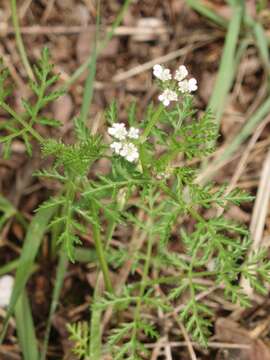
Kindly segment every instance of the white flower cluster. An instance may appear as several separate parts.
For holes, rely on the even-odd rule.
[[[112,126],[108,128],[108,134],[118,140],[113,142],[110,146],[113,151],[117,154],[125,158],[128,162],[133,162],[137,161],[139,157],[139,153],[137,147],[131,142],[127,139],[139,139],[139,129],[132,127],[127,131],[126,127],[124,123],[114,123]]]
[[[164,106],[168,106],[169,105],[171,101],[177,101],[178,97],[178,94],[174,91],[169,89],[165,89],[162,94],[160,94],[158,98],[162,103],[163,101]]]
[[[197,85],[197,81],[195,78],[187,79],[185,78],[188,76],[188,72],[187,68],[182,64],[176,71],[174,78],[178,83],[178,89],[180,93],[190,93],[197,90],[198,86]],[[158,64],[153,67],[153,74],[155,77],[163,82],[168,81],[172,79],[172,75],[170,69],[164,67]],[[165,105],[163,106],[168,106],[171,101],[177,101],[178,97],[178,92],[169,88],[166,88],[159,96],[159,100]]]

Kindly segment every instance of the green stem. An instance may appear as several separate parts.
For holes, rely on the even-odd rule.
[[[173,276],[163,276],[153,280],[147,280],[144,282],[136,282],[133,284],[134,288],[140,287],[142,284],[146,287],[147,286],[151,286],[159,284],[171,284],[173,285],[177,283],[178,280],[179,282],[179,276],[175,276],[177,275]],[[203,272],[193,273],[193,279],[194,277],[196,278],[212,276],[216,274],[216,272],[212,271],[201,271]],[[183,279],[186,275],[186,271],[183,275]]]
[[[153,246],[154,242],[154,237],[151,231],[150,231],[148,244],[147,247],[146,261],[145,262],[143,272],[142,279],[139,292],[139,298],[136,306],[134,318],[135,322],[135,326],[134,326],[132,335],[132,339],[135,339],[136,337],[139,319],[140,319],[140,315],[142,302],[142,298],[144,294],[146,286],[147,286],[147,279],[150,266],[152,251]]]
[[[105,246],[106,250],[108,248],[113,235],[115,229],[117,225],[117,222],[113,217],[109,222],[105,237]],[[120,191],[119,193],[114,195],[113,200],[116,204],[116,208],[119,213],[123,211],[124,208],[127,201],[126,194],[127,189],[123,190],[120,200],[118,197],[118,194],[120,194]]]
[[[164,108],[165,107],[161,104],[160,104],[157,110],[158,111],[155,111],[152,117],[148,123],[141,137],[141,144],[142,144],[146,141],[148,136],[150,133],[152,129],[159,119],[160,115],[162,112]]]
[[[125,0],[125,1],[120,11],[113,24],[112,25],[111,29],[107,34],[105,38],[97,49],[96,53],[96,57],[98,57],[101,52],[106,48],[109,42],[112,38],[114,34],[116,28],[118,27],[122,20],[126,11],[130,4],[131,0]],[[64,89],[66,89],[74,83],[84,72],[89,66],[91,64],[92,60],[92,54],[74,73],[66,82],[64,86]]]
[[[190,207],[189,206],[188,211],[192,216],[195,219],[199,222],[204,223],[206,223],[206,221],[194,208]]]
[[[41,355],[40,360],[46,360],[46,357],[49,340],[51,329],[52,319],[55,312],[57,308],[58,302],[59,304],[59,299],[65,276],[67,268],[68,268],[68,257],[66,252],[64,248],[64,244],[62,244],[62,246],[60,250],[60,253],[56,272],[56,276],[55,283],[53,291],[52,300],[49,313],[45,332],[43,346]]]
[[[28,131],[31,133],[31,134],[38,142],[43,143],[44,141],[43,137],[35,130],[24,121],[22,117],[19,116],[16,112],[11,109],[9,105],[4,102],[1,102],[1,107],[8,113],[18,122]]]
[[[143,173],[149,175],[149,170],[146,165],[147,163],[146,154],[146,150],[144,146],[143,145],[147,139],[152,129],[158,121],[160,115],[164,108],[164,107],[161,103],[150,119],[143,133],[140,138],[140,145],[139,149],[140,157],[140,163],[142,170]]]
[[[125,186],[133,184],[134,185],[139,185],[148,181],[144,180],[137,180],[129,179],[131,180],[118,181],[117,183],[113,183],[104,185],[102,185],[99,187],[84,191],[83,195],[88,195],[95,194],[101,191],[112,189],[112,191],[117,187],[118,187],[119,191],[121,187],[125,187]]]
[[[15,32],[15,36],[17,45],[21,58],[23,64],[28,75],[30,79],[34,79],[34,75],[29,62],[27,56],[24,46],[21,34],[20,29],[17,12],[17,7],[16,0],[11,0],[11,6],[12,20]]]
[[[111,281],[109,274],[108,264],[107,263],[105,253],[102,242],[101,237],[100,228],[98,224],[98,216],[97,211],[92,202],[91,204],[91,208],[95,221],[92,225],[94,242],[95,242],[95,247],[96,249],[99,262],[104,279],[105,286],[108,292],[113,293],[113,289]]]
[[[80,118],[80,122],[85,125],[86,123],[93,96],[94,86],[94,82],[96,73],[97,51],[97,45],[99,37],[100,23],[100,0],[98,0],[97,7],[97,12],[96,27],[94,44],[93,49],[93,53],[91,57],[91,62],[89,63],[88,70],[88,75],[86,80],[85,83],[83,95],[83,99],[81,109]]]
[[[44,75],[41,83],[40,88],[40,89],[37,100],[36,104],[35,104],[33,112],[30,119],[30,123],[32,126],[36,122],[37,116],[42,107],[42,103],[44,96],[46,88],[46,75],[44,78]]]

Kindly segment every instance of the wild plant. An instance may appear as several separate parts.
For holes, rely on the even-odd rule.
[[[8,73],[2,68],[0,79],[0,106],[10,117],[2,128],[3,156],[9,157],[13,140],[17,138],[24,142],[28,155],[32,155],[33,141],[39,145],[43,157],[52,159],[52,166],[38,171],[35,176],[44,177],[59,182],[61,191],[41,204],[39,208],[54,208],[55,214],[48,230],[55,226],[61,229],[58,241],[58,250],[66,252],[71,263],[76,261],[76,251],[83,247],[82,235],[91,234],[95,248],[97,264],[103,275],[104,292],[93,298],[91,309],[92,319],[98,311],[100,315],[109,308],[113,309],[113,316],[110,324],[104,333],[99,355],[91,356],[92,342],[101,329],[81,323],[68,326],[71,338],[74,342],[74,352],[80,358],[97,359],[108,353],[112,355],[114,360],[129,359],[149,359],[146,344],[150,341],[156,341],[162,332],[162,324],[156,320],[158,311],[162,310],[166,318],[173,314],[175,321],[180,321],[195,341],[205,347],[211,333],[214,313],[199,295],[208,289],[209,283],[216,285],[228,300],[243,306],[248,306],[252,303],[237,281],[243,276],[248,280],[252,288],[263,294],[267,292],[265,283],[270,281],[269,271],[270,267],[265,250],[261,249],[250,257],[246,257],[251,240],[247,228],[224,215],[230,204],[239,205],[253,200],[250,195],[239,189],[228,192],[225,185],[217,186],[213,183],[199,184],[195,177],[199,170],[196,164],[213,153],[218,135],[215,119],[209,110],[203,113],[195,110],[192,92],[197,90],[197,82],[194,78],[188,79],[188,70],[183,64],[174,73],[160,65],[154,66],[153,73],[161,93],[158,97],[159,103],[149,105],[142,119],[138,119],[136,105],[128,105],[126,122],[119,122],[117,102],[113,101],[104,114],[108,125],[106,134],[94,135],[80,117],[74,119],[74,142],[70,145],[59,139],[44,137],[42,126],[60,127],[60,122],[42,115],[47,105],[61,95],[62,91],[51,90],[57,81],[57,76],[53,75],[48,53],[46,49],[34,70],[36,80],[31,80],[29,84],[35,97],[33,101],[22,100],[24,111],[18,114],[9,104],[10,92],[6,85]],[[120,228],[126,228],[129,234],[136,228],[136,234],[143,234],[146,242],[134,250],[129,248],[130,238],[122,240],[122,247],[116,247],[112,241]],[[133,261],[129,277],[120,289],[111,279],[129,260]],[[93,172],[93,166],[103,158],[107,159],[109,171],[106,175]],[[220,207],[226,211],[220,216],[215,214]],[[161,291],[156,291],[158,285]]]

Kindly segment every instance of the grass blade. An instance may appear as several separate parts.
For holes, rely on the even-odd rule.
[[[265,69],[268,75],[270,71],[270,69],[269,50],[268,49],[268,40],[266,36],[265,32],[261,24],[252,20],[252,27],[257,46],[258,50],[259,50],[260,56],[265,68]]]
[[[24,360],[38,360],[39,358],[38,345],[35,333],[33,320],[30,306],[28,298],[24,290],[19,298],[15,307],[15,311],[16,327],[18,338],[23,356]]]
[[[115,30],[120,24],[123,18],[125,13],[128,8],[130,3],[131,3],[131,0],[125,0],[123,5],[119,13],[116,18],[111,27],[111,29],[107,34],[105,38],[98,48],[96,56],[98,57],[98,56],[107,45],[112,38],[114,34]],[[65,90],[66,89],[74,83],[82,74],[88,67],[92,60],[92,54],[72,75],[66,82],[64,86]]]
[[[20,259],[17,259],[9,262],[5,265],[0,268],[0,276],[1,276],[17,269],[20,263]],[[31,272],[33,272],[37,269],[37,265],[34,265],[34,263],[31,269]]]
[[[17,46],[19,51],[22,62],[28,75],[30,79],[34,79],[34,75],[29,62],[27,56],[23,42],[20,30],[18,17],[17,6],[16,0],[11,0],[11,9],[13,25],[15,30],[15,34]]]
[[[94,86],[94,82],[96,73],[97,51],[97,45],[99,36],[100,24],[100,0],[98,1],[97,10],[96,28],[95,35],[95,39],[93,51],[93,55],[92,55],[90,63],[88,67],[88,75],[86,79],[84,88],[82,105],[81,108],[81,112],[80,117],[79,119],[81,123],[86,124],[87,119],[90,107],[92,101]]]
[[[193,9],[203,16],[207,18],[211,21],[219,26],[224,27],[222,28],[227,28],[228,24],[227,20],[221,16],[217,14],[212,10],[208,7],[201,3],[200,1],[196,0],[186,0],[186,3]]]
[[[89,359],[100,359],[101,357],[102,338],[101,327],[101,318],[102,312],[101,310],[96,308],[97,307],[92,307],[91,311],[90,330],[89,354]],[[93,303],[98,302],[99,296],[100,298],[101,289],[100,284],[101,286],[101,273],[99,273],[96,283],[93,299]]]
[[[60,294],[63,284],[64,279],[68,265],[68,257],[63,245],[60,251],[60,256],[57,268],[56,275],[56,279],[54,288],[53,293],[48,320],[46,328],[44,340],[42,353],[41,356],[41,360],[45,360],[46,359],[46,355],[48,344],[50,333],[53,314],[55,313],[59,300]]]
[[[34,217],[28,229],[22,251],[19,261],[19,264],[16,273],[15,280],[10,302],[5,320],[4,319],[3,329],[0,336],[0,345],[3,341],[7,328],[10,317],[13,314],[16,303],[21,294],[24,289],[33,267],[34,261],[48,224],[50,219],[52,216],[55,209],[49,208],[45,209],[40,209]]]
[[[5,265],[0,268],[0,276],[4,275],[16,269],[17,269],[19,263],[19,259],[12,261],[9,262]]]
[[[225,41],[224,48],[220,65],[212,96],[211,97],[208,107],[213,113],[216,117],[218,123],[219,123],[223,112],[226,99],[232,85],[236,69],[235,63],[235,59],[236,49],[240,31],[241,23],[243,16],[244,11],[242,6],[235,6],[234,8],[233,15],[230,21]]]
[[[236,136],[229,145],[224,151],[219,158],[218,161],[219,162],[223,161],[229,158],[238,148],[252,133],[256,126],[269,114],[270,110],[270,97],[265,100],[265,101],[258,109],[253,116],[252,115],[243,127],[239,134],[236,135]]]

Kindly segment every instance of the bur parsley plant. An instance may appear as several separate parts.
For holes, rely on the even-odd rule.
[[[249,233],[245,226],[223,216],[215,215],[217,206],[226,209],[231,204],[238,205],[252,200],[251,196],[239,189],[226,192],[226,186],[217,187],[212,184],[200,185],[196,180],[197,170],[190,159],[202,159],[212,153],[218,135],[215,120],[210,111],[201,114],[194,108],[192,92],[197,90],[197,80],[189,77],[187,68],[182,64],[173,75],[170,70],[160,65],[154,65],[153,74],[160,91],[158,105],[150,104],[141,120],[137,118],[136,105],[128,105],[126,122],[120,122],[116,102],[112,103],[106,112],[107,130],[105,134],[94,135],[78,116],[74,121],[74,143],[68,144],[59,139],[45,137],[43,127],[59,127],[59,121],[43,116],[48,104],[61,95],[62,91],[51,90],[57,79],[50,66],[48,51],[44,50],[40,61],[35,68],[35,79],[29,84],[33,92],[32,100],[22,100],[24,111],[18,113],[10,106],[10,92],[6,85],[8,74],[5,69],[1,69],[0,84],[0,105],[9,118],[1,128],[4,157],[10,156],[12,141],[18,138],[23,141],[30,157],[34,141],[39,144],[42,156],[52,159],[52,166],[38,171],[35,176],[44,177],[58,182],[61,190],[40,206],[55,208],[55,215],[50,225],[61,229],[59,237],[59,251],[66,251],[71,262],[76,262],[76,252],[83,249],[82,235],[91,233],[95,249],[95,259],[104,279],[105,291],[91,303],[91,313],[103,312],[110,307],[113,311],[111,322],[103,333],[101,355],[110,354],[114,360],[150,359],[146,343],[156,341],[163,331],[162,319],[156,320],[159,308],[163,310],[166,318],[173,314],[182,322],[193,339],[203,346],[207,346],[207,340],[212,331],[213,312],[207,302],[198,299],[198,295],[208,289],[208,280],[219,286],[227,300],[248,307],[251,302],[239,284],[240,277],[244,276],[255,290],[263,294],[267,292],[265,284],[270,281],[269,271],[270,267],[265,250],[261,249],[250,257],[246,257],[250,244]],[[69,325],[70,336],[74,343],[74,351],[79,358],[90,359],[91,340],[95,336],[85,323]],[[119,227],[133,229],[147,240],[141,247],[129,248],[131,238],[119,239],[124,242],[118,247],[110,240],[118,234],[114,231]],[[128,259],[132,264],[130,276],[120,290],[112,281],[112,274],[127,264]],[[103,158],[109,159],[110,171],[106,176],[92,171],[93,165]],[[157,294],[156,285],[161,289]]]

